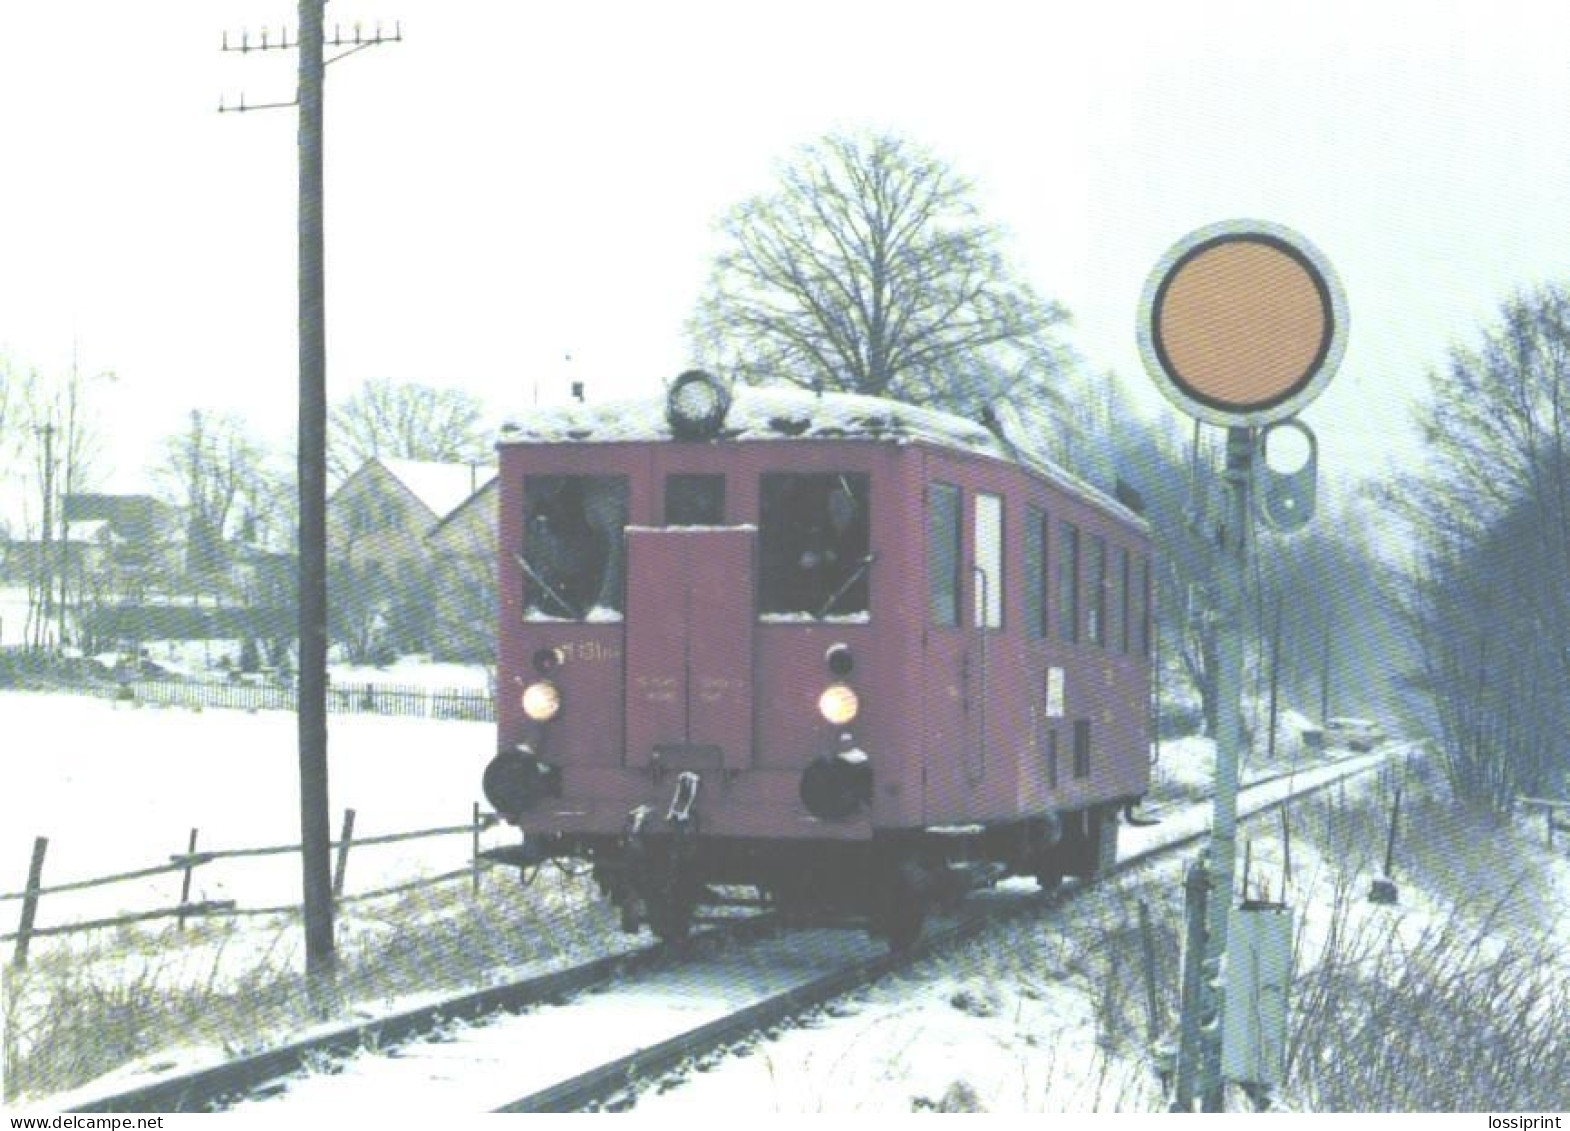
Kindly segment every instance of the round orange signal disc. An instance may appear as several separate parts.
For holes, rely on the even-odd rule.
[[[1147,368],[1180,408],[1207,421],[1225,425],[1260,425],[1289,417],[1315,396],[1336,367],[1345,337],[1345,309],[1329,267],[1304,240],[1278,227],[1231,221],[1193,234],[1168,253],[1147,285],[1140,330]]]

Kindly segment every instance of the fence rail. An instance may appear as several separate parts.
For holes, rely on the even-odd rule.
[[[35,938],[113,927],[164,918],[176,918],[182,930],[187,917],[280,914],[300,911],[300,905],[242,908],[230,900],[190,902],[190,886],[193,870],[219,861],[301,852],[299,844],[197,851],[198,829],[191,830],[186,852],[171,855],[169,863],[47,886],[41,881],[49,838],[35,837],[24,889],[0,894],[0,902],[22,902],[17,931],[0,935],[0,942],[15,942],[12,965],[25,967],[30,943]],[[382,897],[467,877],[478,891],[480,870],[489,864],[480,855],[480,834],[498,822],[496,814],[483,811],[476,801],[470,823],[353,838],[355,810],[346,809],[339,839],[330,843],[336,854],[332,880],[335,903],[351,903]],[[471,859],[468,867],[430,876],[423,876],[373,890],[344,895],[344,881],[350,846],[374,846],[463,834],[471,837]],[[181,896],[176,905],[45,927],[34,926],[38,907],[44,896],[142,880],[170,873],[183,873]]]

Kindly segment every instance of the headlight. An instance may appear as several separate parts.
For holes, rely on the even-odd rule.
[[[522,706],[526,715],[535,722],[545,722],[554,718],[560,710],[561,703],[559,691],[554,684],[548,681],[538,681],[528,686],[524,691],[522,697]]]
[[[730,397],[728,384],[703,370],[689,370],[678,377],[669,390],[667,404],[667,418],[676,436],[686,439],[698,439],[711,437],[718,432],[723,423],[729,407]]]
[[[859,702],[856,693],[848,685],[838,683],[828,686],[820,695],[818,706],[821,715],[829,723],[836,726],[847,725],[856,718],[859,710]]]

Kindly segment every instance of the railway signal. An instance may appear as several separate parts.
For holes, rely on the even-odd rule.
[[[1319,394],[1336,371],[1345,348],[1348,319],[1344,294],[1328,261],[1309,241],[1287,228],[1267,222],[1234,219],[1196,230],[1172,246],[1149,275],[1141,298],[1137,334],[1143,361],[1156,386],[1186,415],[1227,430],[1225,477],[1228,501],[1221,533],[1219,582],[1213,623],[1217,636],[1217,777],[1209,858],[1212,896],[1207,906],[1200,1018],[1185,1017],[1179,1059],[1179,1096],[1187,1096],[1197,1062],[1203,1109],[1222,1109],[1222,1041],[1227,1022],[1222,975],[1234,890],[1237,772],[1241,736],[1240,695],[1249,528],[1256,491],[1262,520],[1278,531],[1298,530],[1313,514],[1317,448],[1312,432],[1293,417]],[[1256,446],[1266,448],[1256,472]]]

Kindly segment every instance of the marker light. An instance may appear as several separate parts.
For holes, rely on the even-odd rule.
[[[561,707],[560,693],[553,683],[543,680],[530,684],[524,691],[522,697],[522,706],[526,715],[535,722],[547,722],[557,715]]]
[[[718,432],[723,423],[730,404],[730,391],[726,384],[713,375],[701,370],[689,370],[679,376],[669,390],[667,402],[667,418],[676,436],[686,439],[699,439],[711,437]]]
[[[818,708],[823,718],[832,725],[839,726],[847,725],[855,719],[859,710],[859,700],[853,689],[843,683],[835,683],[828,686],[821,694],[818,703]]]

